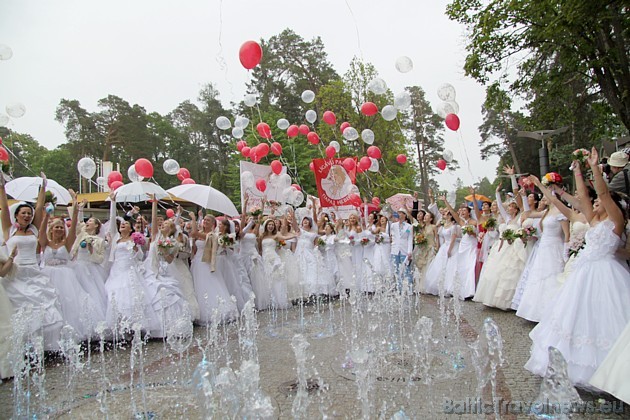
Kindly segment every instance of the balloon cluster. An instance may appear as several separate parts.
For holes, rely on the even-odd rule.
[[[438,96],[443,102],[437,106],[436,113],[445,119],[446,126],[453,131],[457,131],[460,126],[460,121],[458,116],[459,106],[455,100],[456,98],[456,93],[455,89],[451,84],[445,83],[439,87],[437,92]]]

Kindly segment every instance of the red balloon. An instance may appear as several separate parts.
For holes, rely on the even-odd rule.
[[[191,177],[190,172],[185,168],[180,168],[180,169],[177,174],[177,178],[181,181],[182,181]]]
[[[299,133],[299,129],[297,125],[292,125],[288,127],[287,132],[287,136],[290,138],[297,137]]]
[[[255,184],[257,189],[262,192],[264,192],[265,191],[267,187],[266,182],[265,180],[261,178],[262,179],[258,179]]]
[[[149,160],[142,158],[139,159],[135,161],[135,169],[137,174],[145,178],[150,178],[152,177],[154,172],[153,167],[153,166]]]
[[[336,118],[335,114],[331,111],[325,111],[322,118],[324,122],[330,125],[335,125],[336,123]]]
[[[236,147],[237,145],[237,150],[240,152],[242,152],[242,149],[247,146],[247,144],[244,140],[240,140],[239,142],[238,140]]]
[[[396,159],[399,164],[405,164],[407,161],[407,156],[403,154],[398,154],[400,155],[397,155]]]
[[[4,147],[0,146],[0,161],[3,162],[8,162],[9,158],[9,155],[7,151]]]
[[[245,157],[249,157],[251,152],[251,148],[247,146],[246,146],[241,149],[241,154]]]
[[[315,145],[319,144],[320,140],[320,138],[317,133],[313,132],[309,132],[307,135],[307,139],[311,144]]]
[[[329,146],[325,148],[326,155],[329,159],[330,158],[334,157],[336,153],[336,149],[332,146]]]
[[[312,161],[309,165],[309,169],[313,172],[315,171],[314,163]]]
[[[282,146],[281,144],[277,142],[273,142],[271,146],[271,151],[274,155],[278,156],[282,154]]]
[[[378,109],[376,105],[374,103],[370,102],[364,102],[361,107],[361,111],[364,115],[368,116],[372,116],[378,113]]]
[[[359,162],[359,168],[365,170],[369,169],[372,163],[369,157],[365,156],[361,158]]]
[[[447,162],[443,159],[439,159],[437,162],[437,166],[441,171],[445,170],[447,166]]]
[[[174,217],[175,213],[172,209],[168,209],[167,208],[166,213],[167,218],[171,218]]]
[[[111,187],[113,183],[113,182],[118,181],[122,184],[123,177],[121,173],[118,171],[114,171],[110,172],[107,179],[108,183],[108,186],[112,189]]]
[[[301,125],[300,125],[298,129],[299,133],[303,135],[307,135],[310,131],[310,129],[307,125],[303,124]]]
[[[343,132],[346,128],[350,127],[350,123],[348,122],[343,122],[340,126],[340,130],[343,134]]]
[[[196,184],[196,182],[191,178],[184,178],[186,179],[182,180],[181,184],[184,185],[192,184]]]
[[[262,157],[258,155],[255,155],[251,156],[251,158],[252,162],[257,163],[262,159]]]
[[[278,160],[273,160],[270,165],[272,170],[274,174],[278,175],[281,173],[282,169],[282,163]]]
[[[115,180],[117,181],[113,181],[109,186],[112,191],[114,191],[118,189],[119,188],[124,185],[122,181],[121,181]]]
[[[240,61],[244,68],[249,70],[255,67],[261,61],[263,52],[261,46],[257,42],[253,41],[246,41],[240,48],[239,53],[239,57]]]
[[[368,156],[375,159],[380,159],[381,157],[381,153],[380,149],[376,146],[370,146],[369,148],[368,146],[367,152]]]
[[[271,130],[268,124],[263,122],[261,122],[257,124],[257,130],[260,136],[265,139],[268,139],[272,137]]]
[[[2,145],[3,140],[0,136],[0,145]]]
[[[346,158],[342,163],[345,169],[349,172],[355,169],[356,165],[356,163],[355,159],[351,158]]]
[[[256,147],[258,151],[258,153],[256,153],[262,157],[264,157],[268,155],[270,148],[268,144],[266,143],[261,143]]]
[[[380,206],[380,198],[378,197],[373,197],[372,200],[372,204],[374,204],[376,206]]]
[[[446,126],[450,129],[454,131],[458,130],[460,126],[460,121],[459,117],[455,114],[451,113],[451,114],[446,115],[445,120]]]
[[[295,184],[290,185],[298,191],[302,191],[301,187],[299,185],[294,183]]]

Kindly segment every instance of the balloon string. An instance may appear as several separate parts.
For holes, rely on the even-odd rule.
[[[353,20],[354,25],[357,38],[357,43],[361,60],[362,62],[363,60],[363,54],[361,46],[359,31],[357,21],[351,7],[350,6],[348,2],[348,0],[345,0],[345,3],[348,9]]]
[[[467,163],[467,169],[471,176],[471,179],[475,179],[475,177],[471,169],[471,166],[468,154],[466,149],[464,140],[460,130],[457,131],[460,142],[460,147],[463,148],[464,155]]]
[[[222,15],[223,7],[223,1],[219,0],[219,27],[218,42],[219,50],[215,58],[219,66],[220,70],[224,71],[224,75],[225,79],[229,86],[232,99],[235,100],[235,93],[231,82],[228,77],[228,67],[225,59],[223,55],[222,36],[223,20]]]

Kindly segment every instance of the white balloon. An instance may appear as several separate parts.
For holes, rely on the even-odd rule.
[[[239,127],[234,127],[232,130],[232,136],[235,138],[240,139],[243,137],[244,133],[243,129]]]
[[[340,144],[336,141],[332,141],[328,144],[333,147],[337,153],[339,152],[340,148]]]
[[[446,118],[446,114],[447,115],[451,113],[455,113],[456,115],[455,109],[452,104],[452,102],[443,102],[438,105],[436,109],[436,113],[442,118]]]
[[[250,121],[247,117],[244,117],[240,116],[236,118],[234,124],[235,127],[238,127],[244,130],[248,125]]]
[[[26,110],[26,106],[21,103],[15,102],[17,103],[11,103],[7,105],[6,106],[6,113],[11,117],[18,118],[22,117],[25,114]]]
[[[460,109],[458,103],[455,101],[447,101],[446,104],[450,105],[451,109],[452,107],[452,112],[448,112],[450,113],[459,114]]]
[[[300,206],[304,200],[304,195],[301,191],[297,191],[297,190],[292,193],[293,197],[292,198],[292,205],[296,207]]]
[[[7,126],[9,122],[9,118],[8,115],[0,113],[0,127],[5,127]]]
[[[374,142],[375,136],[374,132],[370,129],[364,129],[361,133],[361,137],[364,143],[371,145]]]
[[[251,171],[246,171],[241,174],[241,182],[244,188],[247,189],[253,189],[255,186],[255,180],[253,175]]]
[[[8,60],[12,57],[13,53],[11,48],[8,46],[4,44],[0,44],[0,60]]]
[[[231,123],[229,119],[228,118],[224,116],[221,116],[216,119],[216,124],[218,128],[222,130],[226,130],[230,128],[231,127]]]
[[[285,174],[280,175],[280,178],[278,186],[280,188],[287,188],[291,186],[291,179],[290,175],[289,175],[285,173]]]
[[[290,125],[289,121],[286,119],[282,118],[277,121],[277,127],[282,130],[286,130]]]
[[[409,57],[405,56],[400,56],[396,61],[395,66],[398,71],[402,73],[406,73],[410,72],[413,68],[413,62]]]
[[[404,110],[410,107],[411,105],[411,98],[410,94],[406,91],[404,91],[397,94],[394,99],[394,106],[399,110]]]
[[[257,102],[257,96],[254,94],[247,94],[244,99],[244,102],[246,106],[251,107],[255,106]]]
[[[176,160],[172,159],[168,159],[164,161],[163,165],[163,169],[167,175],[175,175],[179,172],[180,168],[180,166]]]
[[[292,194],[294,190],[295,192],[294,188],[290,187],[287,187],[282,190],[282,196],[281,194],[282,200],[283,202],[290,203],[292,198]]]
[[[369,171],[374,172],[378,172],[379,170],[379,163],[377,159],[371,158],[370,157],[371,163],[370,169],[369,167],[368,169]]]
[[[397,113],[397,109],[392,105],[387,105],[381,109],[381,114],[384,120],[388,121],[392,121],[396,119]]]
[[[97,176],[96,181],[99,186],[105,186],[107,183],[107,179],[104,177],[98,177]]]
[[[96,172],[96,164],[92,159],[88,157],[84,157],[79,160],[77,164],[77,169],[81,176],[87,179],[91,179]]]
[[[358,131],[355,128],[351,127],[347,127],[343,132],[343,136],[346,140],[350,141],[354,141],[358,139],[359,135]]]
[[[352,185],[352,187],[350,189],[350,194],[360,194],[360,192],[358,186],[354,185]]]
[[[313,91],[309,90],[306,90],[302,92],[301,97],[302,101],[306,103],[311,103],[313,102],[315,98],[315,94]]]
[[[276,187],[277,187],[280,181],[280,175],[278,175],[274,173],[272,173],[269,178],[269,185]]]
[[[453,158],[453,152],[450,150],[444,150],[443,155],[442,155],[444,160],[448,163],[452,162]]]
[[[447,83],[445,83],[439,87],[437,93],[439,98],[444,101],[454,101],[456,98],[456,93],[455,89],[451,84]]]
[[[381,78],[376,78],[371,80],[368,84],[368,90],[369,90],[374,93],[379,95],[387,92],[387,86],[385,81]]]
[[[135,182],[139,182],[143,180],[144,178],[137,173],[135,169],[135,164],[132,164],[128,169],[127,174],[130,181]]]
[[[313,123],[317,120],[317,113],[313,110],[307,110],[305,114],[305,118],[308,122],[312,124]]]

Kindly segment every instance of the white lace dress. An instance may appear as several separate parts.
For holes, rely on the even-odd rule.
[[[321,239],[325,242],[325,246],[319,248],[322,255],[323,265],[323,270],[325,273],[325,277],[322,282],[322,289],[325,290],[325,294],[338,295],[337,286],[339,278],[339,270],[336,253],[336,235],[333,234],[321,236]]]
[[[511,309],[518,310],[529,275],[529,273],[532,267],[532,262],[536,259],[540,236],[541,236],[540,225],[540,218],[531,219],[533,218],[529,218],[522,222],[522,228],[531,227],[536,228],[535,238],[528,241],[526,249],[527,257],[526,262],[511,303]]]
[[[57,249],[46,246],[43,256],[44,266],[42,270],[50,279],[51,283],[55,288],[60,302],[64,322],[73,328],[78,339],[82,341],[92,337],[94,329],[98,323],[105,320],[105,312],[99,301],[94,300],[83,288],[71,266],[69,253],[64,245]]]
[[[457,251],[457,269],[455,283],[453,287],[453,295],[457,295],[462,300],[474,295],[476,283],[475,278],[475,271],[477,259],[477,231],[475,226],[469,224],[474,230],[473,235],[463,234]],[[458,286],[459,290],[454,289]]]
[[[214,311],[217,311],[218,322],[232,320],[236,318],[238,314],[236,305],[232,300],[224,279],[218,270],[212,271],[210,263],[202,261],[202,259],[206,245],[205,240],[196,240],[195,243],[197,249],[191,263],[191,269],[196,297],[199,304],[200,312],[199,323],[204,324],[209,324],[212,320]]]
[[[63,325],[63,320],[60,303],[56,292],[48,277],[38,267],[36,255],[37,237],[35,233],[27,236],[13,235],[7,241],[8,254],[12,252],[13,248],[17,247],[18,251],[14,261],[14,269],[1,281],[15,311],[23,309],[32,314],[32,318],[29,323],[29,334],[39,334],[42,330],[45,350],[59,350],[59,344],[60,332]]]
[[[630,403],[630,324],[629,322],[598,369],[590,380],[590,384],[612,395],[629,404]]]
[[[530,262],[528,277],[525,281],[525,285],[523,293],[516,315],[531,321],[537,322],[541,321],[547,306],[554,303],[560,285],[557,281],[557,275],[562,273],[565,264],[563,255],[564,249],[564,235],[561,222],[567,220],[565,216],[558,214],[549,214],[541,220],[541,234],[535,259]]]
[[[337,259],[337,263],[339,271],[339,279],[337,287],[340,293],[345,293],[346,290],[357,290],[354,275],[354,268],[352,260],[352,252],[353,246],[350,241],[348,232],[344,229],[341,229],[336,236],[336,245],[335,250]]]
[[[269,307],[280,309],[287,309],[290,305],[287,288],[287,279],[285,270],[285,266],[277,251],[277,241],[272,238],[264,238],[261,243],[262,251],[262,258],[265,278],[268,282],[267,287],[267,297],[269,300]]]
[[[300,284],[302,291],[304,297],[316,294],[320,291],[318,285],[319,282],[321,258],[317,258],[319,254],[315,248],[315,240],[318,238],[316,233],[301,229],[300,237],[298,237],[295,255],[300,272]]]
[[[621,239],[613,232],[614,224],[606,219],[590,229],[586,234],[586,246],[579,254],[574,264],[574,268],[556,300],[542,320],[529,334],[532,341],[531,356],[524,368],[540,376],[545,374],[548,362],[548,347],[552,346],[558,349],[567,361],[569,378],[576,385],[588,387],[589,381],[608,353],[630,320],[630,270],[614,256],[615,252],[621,245]]]
[[[11,341],[13,333],[11,318],[13,314],[13,307],[0,281],[0,379],[7,378],[13,376],[9,356],[12,346],[12,342]],[[9,255],[6,251],[6,247],[4,245],[0,247],[0,252],[2,255],[1,261],[6,261]]]
[[[374,271],[375,238],[375,235],[373,232],[374,226],[366,229],[360,234],[362,246],[362,268],[360,284],[361,286],[360,290],[363,292],[375,292]]]
[[[452,241],[458,239],[453,239],[454,234],[457,238],[457,231],[461,228],[457,225],[452,225],[449,227],[441,227],[437,230],[440,243],[440,247],[435,257],[429,265],[426,272],[426,276],[424,284],[424,292],[430,294],[439,295],[441,290],[445,295],[449,293],[448,285],[450,284],[450,293],[452,293],[452,283],[457,267],[457,244],[453,245],[452,256],[448,257],[448,251]]]
[[[76,274],[77,279],[83,288],[92,298],[95,305],[95,310],[97,314],[103,314],[103,321],[107,308],[107,292],[105,288],[105,282],[108,276],[108,272],[103,265],[104,255],[104,248],[103,239],[97,236],[89,236],[87,240],[92,241],[94,252],[90,253],[87,246],[87,242],[83,240],[83,244],[78,247],[76,255],[76,260],[72,267]]]
[[[179,287],[187,302],[191,313],[192,319],[195,320],[199,319],[200,315],[199,305],[196,298],[195,293],[192,275],[190,267],[190,261],[191,249],[190,240],[186,235],[184,238],[183,244],[178,253],[177,256],[171,264],[169,269],[172,270],[172,274],[179,282]]]
[[[392,277],[391,268],[391,241],[388,233],[379,233],[378,235],[383,240],[379,243],[375,243],[374,250],[373,265],[374,273],[380,276],[384,279]]]
[[[292,301],[303,297],[303,292],[300,283],[300,270],[298,266],[297,259],[291,248],[297,241],[296,237],[285,241],[285,245],[278,249],[276,248],[278,254],[284,266],[284,271],[287,284],[287,293],[289,301]]]
[[[251,233],[246,233],[240,241],[240,251],[239,255],[241,262],[245,268],[249,277],[255,298],[255,305],[258,310],[263,310],[269,308],[271,304],[271,279],[266,276],[261,256],[258,251],[257,246],[257,238],[255,234]]]

